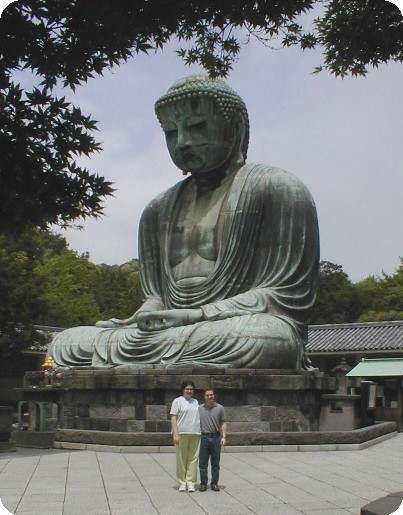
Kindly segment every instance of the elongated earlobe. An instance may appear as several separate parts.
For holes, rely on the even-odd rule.
[[[241,113],[237,112],[234,120],[235,128],[235,147],[234,151],[235,157],[235,162],[240,165],[242,165],[245,163],[244,146],[245,141],[246,133],[245,121]]]

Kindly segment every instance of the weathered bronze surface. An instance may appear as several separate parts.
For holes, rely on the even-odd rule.
[[[319,241],[316,209],[310,193],[298,178],[286,171],[260,164],[245,164],[249,135],[248,115],[242,99],[222,81],[200,76],[191,76],[177,82],[157,101],[155,109],[165,135],[168,150],[173,161],[188,177],[161,194],[146,206],[140,222],[139,241],[140,270],[144,304],[130,319],[99,322],[96,327],[79,327],[66,330],[55,339],[49,351],[59,365],[104,367],[125,365],[142,368],[158,366],[175,367],[191,366],[229,368],[302,369],[308,367],[304,353],[305,334],[310,310],[315,300],[319,250]]]

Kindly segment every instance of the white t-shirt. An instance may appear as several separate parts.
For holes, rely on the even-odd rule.
[[[200,425],[200,418],[198,408],[198,401],[192,397],[188,400],[183,396],[174,399],[171,409],[170,414],[176,416],[178,430],[178,434],[201,434]]]

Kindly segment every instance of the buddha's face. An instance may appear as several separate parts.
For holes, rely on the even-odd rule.
[[[235,142],[235,127],[223,117],[216,102],[212,98],[201,98],[181,99],[174,103],[162,106],[159,111],[159,118],[166,137],[167,148],[174,163],[184,172],[198,173],[208,172],[218,168],[226,163],[234,150]]]

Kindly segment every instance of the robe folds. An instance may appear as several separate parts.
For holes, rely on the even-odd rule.
[[[69,329],[59,334],[52,344],[49,353],[59,365],[125,366],[146,367],[154,365],[282,369],[299,369],[305,367],[304,348],[308,318],[316,296],[316,285],[319,260],[319,236],[315,204],[308,190],[298,178],[286,171],[262,165],[247,164],[240,168],[231,181],[218,218],[216,233],[218,256],[210,275],[197,284],[187,285],[179,284],[174,280],[169,259],[170,247],[170,229],[176,207],[181,201],[181,193],[193,178],[187,178],[161,194],[146,207],[140,221],[139,238],[139,250],[141,285],[145,301],[139,311],[191,308],[201,308],[204,320],[193,324],[156,331],[143,331],[135,324],[116,328],[80,327]]]

